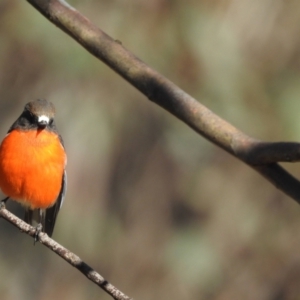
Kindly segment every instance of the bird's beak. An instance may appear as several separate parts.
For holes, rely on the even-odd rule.
[[[49,123],[49,119],[50,121],[49,117],[45,116],[46,115],[42,115],[40,116],[39,116],[37,121],[38,125],[38,126],[42,127],[46,127]]]

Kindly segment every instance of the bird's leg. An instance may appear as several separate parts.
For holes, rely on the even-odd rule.
[[[42,232],[43,228],[43,213],[42,209],[40,209],[38,210],[39,216],[39,222],[37,226],[36,225],[36,229],[34,237],[34,245],[39,239],[39,234]]]
[[[43,227],[41,223],[40,223],[35,227],[34,242],[34,246],[35,244],[35,243],[39,241],[39,235],[42,231]]]
[[[9,198],[10,197],[8,197],[4,198],[4,199],[0,201],[0,209],[5,208],[5,205],[7,201]]]

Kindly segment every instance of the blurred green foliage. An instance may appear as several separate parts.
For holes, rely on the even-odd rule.
[[[25,1],[0,0],[0,133],[3,138],[9,127],[21,112],[25,103],[36,98],[48,98],[57,108],[57,125],[64,139],[68,155],[68,193],[54,233],[54,239],[73,251],[124,292],[135,299],[181,299],[232,299],[300,299],[300,233],[300,206],[278,191],[255,172],[205,140],[168,113],[157,107],[106,66],[98,61],[42,16]],[[300,5],[299,1],[220,0],[208,1],[143,0],[75,1],[69,2],[110,35],[155,69],[163,74],[218,114],[251,136],[267,141],[298,140],[300,128],[299,116],[300,78]],[[1,300],[111,299],[66,263],[39,244],[33,247],[33,241],[0,219],[0,290]],[[296,165],[287,167],[300,177],[299,169]],[[10,204],[10,209],[21,215],[18,205]]]

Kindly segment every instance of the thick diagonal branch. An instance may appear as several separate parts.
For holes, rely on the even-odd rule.
[[[26,0],[31,4],[53,23],[73,38],[91,53],[105,63],[150,99],[180,119],[200,134],[229,153],[243,161],[261,174],[279,189],[300,203],[300,182],[275,163],[281,161],[296,161],[300,159],[300,144],[294,143],[263,143],[248,136],[216,115],[166,78],[148,66],[122,46],[120,42],[113,39],[97,27],[85,17],[62,0]]]

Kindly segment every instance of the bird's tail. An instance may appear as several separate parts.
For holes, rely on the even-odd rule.
[[[59,210],[61,203],[61,201],[57,201],[52,207],[45,209],[36,209],[32,210],[28,208],[25,209],[24,221],[31,225],[35,227],[40,224],[42,225],[42,232],[48,233],[46,234],[50,237],[51,237],[53,233],[54,227]]]

